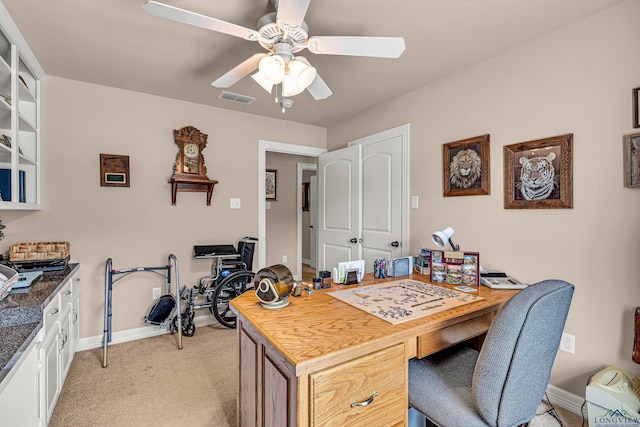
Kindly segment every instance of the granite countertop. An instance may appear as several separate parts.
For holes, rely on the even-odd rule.
[[[43,276],[28,288],[15,290],[0,302],[0,382],[4,379],[21,355],[31,343],[42,327],[42,311],[60,289],[62,282],[79,268],[79,264],[69,264],[64,270],[44,272]]]

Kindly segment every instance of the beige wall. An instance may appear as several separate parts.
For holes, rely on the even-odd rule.
[[[633,311],[640,303],[640,190],[623,188],[623,135],[632,132],[631,88],[640,86],[640,29],[636,21],[640,13],[640,2],[628,1],[582,21],[387,103],[329,129],[329,150],[343,147],[346,141],[404,123],[410,123],[411,155],[411,194],[419,196],[419,209],[411,209],[411,250],[430,245],[430,232],[450,225],[456,229],[455,241],[464,249],[480,251],[482,266],[500,268],[525,281],[532,282],[548,278],[561,278],[575,283],[576,289],[565,331],[576,336],[576,355],[558,353],[551,383],[582,396],[589,375],[610,364],[640,372],[630,359],[633,343]],[[566,133],[574,133],[574,208],[565,210],[503,210],[503,146]],[[442,144],[487,133],[491,136],[491,196],[442,198]]]
[[[266,157],[266,169],[277,169],[277,201],[270,202],[270,208],[266,210],[266,265],[283,264],[287,266],[295,276],[298,271],[299,260],[297,254],[297,214],[301,207],[297,203],[298,193],[302,190],[297,187],[297,163],[315,163],[317,158],[271,152],[267,152]],[[283,256],[287,256],[287,262],[283,262]]]
[[[42,210],[35,212],[1,212],[2,219],[7,226],[0,250],[6,251],[10,244],[22,241],[67,240],[71,242],[72,261],[81,263],[81,337],[101,335],[104,297],[105,263],[110,256],[116,270],[141,266],[164,266],[170,253],[178,257],[181,285],[192,286],[211,270],[211,261],[192,259],[194,244],[235,243],[245,235],[257,235],[258,202],[257,187],[258,139],[318,147],[326,145],[326,129],[90,84],[48,76],[43,82],[42,128]],[[189,125],[194,126],[210,136],[204,154],[209,178],[218,180],[211,206],[206,206],[206,193],[178,193],[176,206],[171,206],[169,179],[172,173],[177,150],[172,131]],[[151,288],[161,286],[162,280],[149,273],[135,273],[115,284],[113,300],[113,331],[119,331],[144,326],[142,319],[152,303]],[[99,186],[99,153],[130,155],[131,188],[109,188]],[[229,209],[231,197],[241,199],[241,210]]]

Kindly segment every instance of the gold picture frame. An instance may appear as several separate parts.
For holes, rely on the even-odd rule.
[[[265,176],[265,196],[267,201],[277,201],[277,169],[266,169]]]

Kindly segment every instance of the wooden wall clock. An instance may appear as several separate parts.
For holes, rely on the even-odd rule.
[[[215,180],[210,180],[207,176],[207,171],[204,160],[203,151],[206,146],[208,135],[202,133],[196,128],[192,126],[188,126],[178,130],[174,130],[174,141],[178,146],[178,150],[174,167],[174,173],[169,182],[172,186],[172,205],[176,205],[176,196],[178,191],[193,192],[207,192],[207,205],[210,205],[214,186],[219,182]]]

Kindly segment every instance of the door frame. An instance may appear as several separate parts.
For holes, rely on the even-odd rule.
[[[265,184],[266,152],[273,152],[314,157],[327,152],[327,148],[312,147],[271,141],[263,140],[259,140],[258,143],[258,244],[258,269],[266,267],[266,213]],[[301,257],[301,235],[300,226],[298,226],[298,257]],[[294,272],[294,277],[300,281],[302,273],[300,260],[297,272]],[[301,205],[300,197],[301,192],[298,192],[298,201],[300,207]],[[301,224],[301,215],[299,219]]]
[[[301,276],[302,272],[302,209],[299,208],[302,206],[302,195],[301,190],[303,182],[303,171],[313,171],[317,172],[317,164],[305,163],[297,163],[297,188],[299,189],[297,197],[297,237],[298,259],[299,263],[298,270]],[[317,209],[317,203],[316,206]]]
[[[403,173],[402,174],[401,193],[402,225],[401,236],[402,242],[401,253],[403,257],[409,255],[410,246],[409,235],[409,197],[410,191],[409,187],[410,179],[410,155],[409,151],[410,147],[409,139],[410,135],[410,123],[401,125],[356,139],[348,142],[346,146],[361,145],[363,146],[377,143],[381,139],[390,139],[394,137],[400,137],[402,142],[402,157],[401,161]]]

